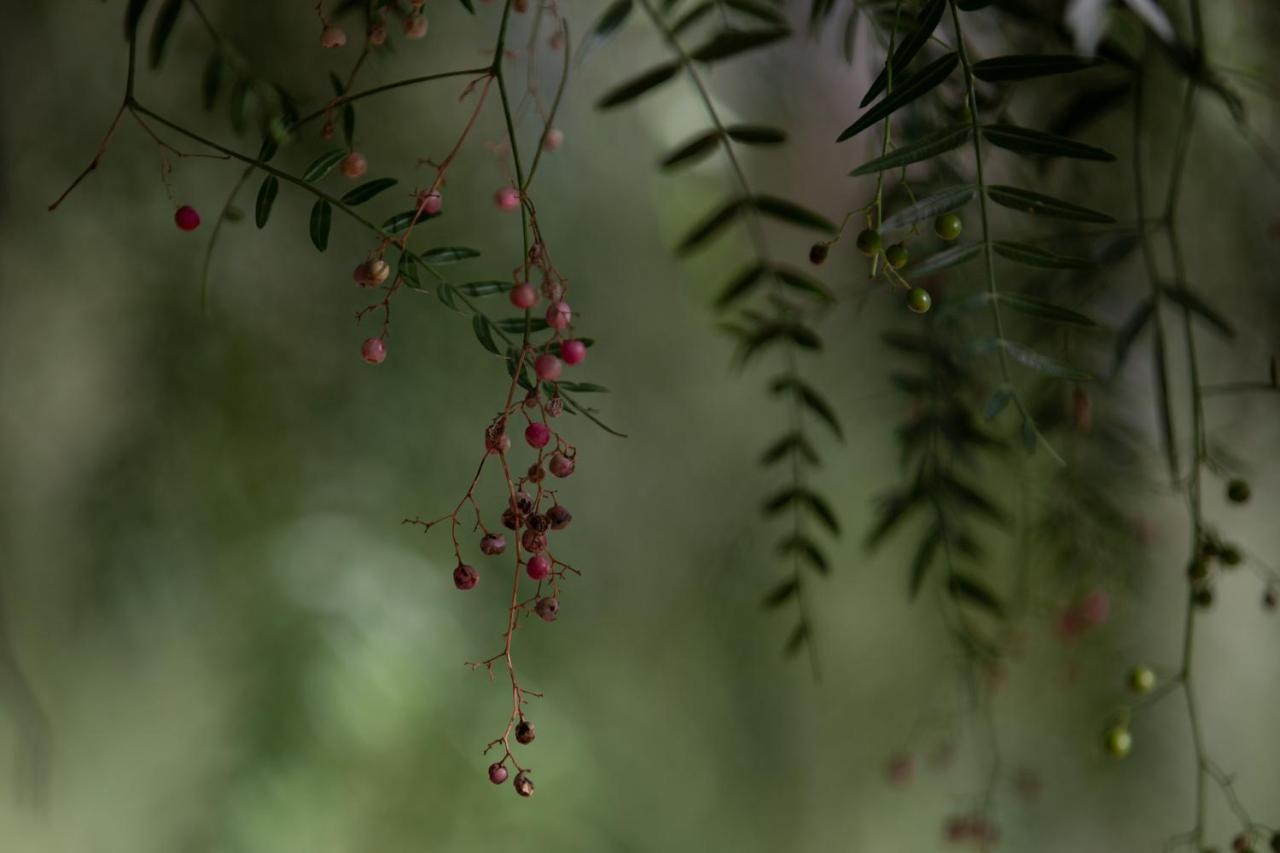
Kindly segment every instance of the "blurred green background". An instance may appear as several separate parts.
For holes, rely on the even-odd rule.
[[[654,169],[656,158],[702,125],[696,102],[678,85],[618,115],[591,109],[600,93],[663,55],[649,28],[637,20],[572,79],[561,117],[565,146],[544,158],[534,192],[547,241],[573,286],[582,331],[598,340],[580,374],[614,389],[598,405],[625,441],[573,419],[580,465],[561,495],[576,515],[564,547],[585,576],[570,583],[557,624],[532,623],[516,637],[522,683],[547,695],[531,709],[540,739],[522,751],[539,787],[532,802],[486,783],[481,748],[506,722],[507,689],[462,665],[499,649],[506,593],[495,565],[471,595],[452,589],[447,535],[400,526],[402,517],[444,513],[466,487],[508,377],[476,344],[465,317],[418,293],[397,296],[387,364],[363,365],[352,313],[368,301],[348,279],[370,242],[337,216],[329,251],[319,255],[306,237],[310,198],[285,186],[268,228],[228,225],[213,262],[210,313],[201,315],[198,277],[212,221],[240,168],[203,159],[176,159],[167,198],[155,144],[126,118],[102,164],[55,215],[44,210],[90,157],[124,88],[123,4],[56,0],[0,8],[0,255],[0,601],[13,658],[0,654],[0,758],[20,771],[0,786],[0,850],[24,853],[561,850],[940,850],[942,821],[981,799],[990,758],[983,714],[974,714],[935,600],[905,598],[909,537],[871,558],[861,546],[876,494],[899,477],[892,428],[907,406],[885,379],[896,363],[878,333],[914,322],[882,288],[866,296],[866,273],[843,242],[823,275],[842,297],[824,323],[828,350],[806,369],[834,400],[849,433],[819,475],[845,527],[816,604],[823,681],[779,655],[791,617],[761,613],[760,597],[783,574],[757,504],[777,482],[754,462],[784,416],[762,391],[767,371],[730,372],[731,345],[712,330],[714,287],[735,250],[680,265],[668,247],[723,194],[727,175],[713,162],[673,179]],[[994,706],[1002,765],[995,808],[1005,850],[1152,850],[1192,821],[1192,761],[1182,705],[1175,698],[1142,717],[1129,761],[1106,761],[1096,744],[1132,661],[1174,667],[1181,635],[1185,513],[1150,451],[1144,474],[1123,483],[1117,500],[1155,529],[1138,565],[1086,567],[1081,578],[1036,565],[1040,600]],[[1189,201],[1193,274],[1242,328],[1234,349],[1206,343],[1213,381],[1260,375],[1278,339],[1276,184],[1211,103],[1194,142]],[[755,180],[836,218],[865,202],[868,185],[841,178],[866,150],[832,148],[879,56],[866,37],[852,69],[840,59],[834,31],[709,74],[727,116],[786,124],[793,138],[784,153],[748,152]],[[1211,749],[1258,820],[1280,824],[1276,723],[1280,621],[1259,610],[1257,580],[1241,576],[1202,624],[1198,673]],[[455,280],[503,278],[519,259],[518,227],[489,203],[506,173],[484,144],[502,141],[500,113],[489,107],[445,188],[447,215],[424,227],[423,246],[465,244],[484,251]],[[210,3],[206,7],[255,67],[317,105],[352,55],[319,51],[311,4]],[[362,102],[356,139],[376,175],[425,180],[415,158],[443,156],[468,114],[453,80]],[[1252,399],[1214,406],[1210,428],[1248,469],[1257,499],[1230,511],[1214,490],[1208,511],[1252,552],[1278,563],[1276,401]],[[443,0],[430,8],[432,33],[369,63],[363,84],[486,62],[499,9],[482,5],[474,19]],[[190,14],[179,23],[163,74],[141,74],[141,101],[227,142],[224,114],[203,115],[196,102],[208,39]],[[1274,90],[1280,14],[1261,0],[1213,12],[1215,54]],[[1094,581],[1113,592],[1109,625],[1068,647],[1054,636],[1052,608]],[[1101,401],[1152,445],[1149,381],[1141,368]],[[1113,325],[1145,286],[1133,258],[1114,273]],[[886,784],[882,765],[898,749],[918,757],[917,777],[903,789]],[[1275,102],[1249,94],[1251,121],[1263,139],[1276,137]],[[1083,188],[1127,211],[1128,173]],[[192,235],[172,228],[173,202],[197,205],[206,225]],[[321,146],[313,132],[280,156],[296,174]],[[1125,146],[1124,114],[1091,130],[1089,142]],[[774,239],[780,254],[803,259],[809,238],[783,230]],[[598,15],[598,3],[562,7],[578,34]],[[995,471],[991,487],[1016,501],[1012,463]],[[1172,75],[1155,85],[1156,115],[1178,96]],[[1037,798],[1013,790],[1023,768],[1043,783]],[[1227,838],[1226,805],[1212,796],[1213,827]],[[955,761],[935,769],[927,757],[951,744]],[[25,701],[16,661],[42,710]],[[232,147],[256,151],[251,133]]]

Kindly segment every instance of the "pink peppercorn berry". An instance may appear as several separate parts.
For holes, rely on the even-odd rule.
[[[564,140],[564,135],[562,131],[556,128],[551,128],[546,133],[543,142],[544,149],[548,151],[554,151],[562,145]]]
[[[495,534],[487,534],[481,538],[480,547],[482,553],[488,556],[494,556],[502,554],[506,548],[506,542],[505,537]]]
[[[561,357],[565,364],[572,366],[579,364],[585,359],[587,349],[585,344],[580,340],[572,339],[564,342],[561,346]]]
[[[456,588],[460,590],[469,590],[475,587],[479,578],[478,573],[472,566],[465,564],[459,564],[453,572],[453,578]]]
[[[345,45],[347,38],[344,30],[340,27],[333,25],[329,25],[324,28],[321,35],[320,42],[322,47],[330,49],[340,47]]]
[[[500,211],[509,212],[518,209],[520,205],[520,197],[519,192],[515,187],[507,186],[500,189],[495,193],[494,200],[495,205]]]
[[[555,622],[558,616],[559,604],[557,599],[553,597],[538,598],[535,606],[535,610],[540,619],[546,622]]]
[[[424,214],[432,216],[439,214],[442,209],[442,196],[440,192],[436,191],[430,191],[423,196],[420,204]]]
[[[551,568],[550,560],[545,556],[541,554],[536,554],[528,559],[526,566],[526,571],[528,575],[532,580],[539,581],[544,579],[549,576]]]
[[[175,212],[175,222],[178,228],[183,231],[188,232],[195,230],[200,224],[200,217],[197,211],[192,207],[188,205],[184,205]]]
[[[531,797],[534,793],[534,785],[532,781],[525,772],[519,772],[513,780],[513,786],[519,795],[526,798]]]
[[[534,364],[535,372],[540,380],[545,381],[555,381],[561,374],[563,365],[559,358],[549,353],[544,353],[536,358]]]
[[[510,292],[509,297],[511,303],[516,307],[520,309],[528,309],[537,303],[539,297],[536,289],[530,282],[521,282],[514,287]]]
[[[376,258],[362,263],[355,268],[352,276],[354,281],[363,288],[369,289],[377,287],[386,281],[390,274],[390,268],[386,261],[380,258]]]
[[[574,472],[575,464],[575,460],[559,452],[555,452],[552,456],[548,465],[550,471],[556,478],[565,478],[569,476]]]
[[[387,348],[384,340],[380,338],[368,338],[363,343],[361,349],[361,354],[364,361],[370,364],[378,365],[384,362],[387,355]]]
[[[488,775],[490,782],[496,785],[504,783],[508,776],[508,771],[504,764],[498,763],[492,763],[488,769]]]
[[[374,23],[369,28],[367,34],[367,38],[370,45],[376,46],[380,46],[384,44],[388,35],[386,27],[381,23]]]
[[[522,720],[515,726],[515,734],[517,742],[523,745],[527,745],[533,742],[536,736],[536,732],[533,724],[526,720]]]
[[[570,306],[565,301],[556,301],[549,306],[546,313],[545,318],[550,327],[557,330],[562,330],[566,328],[570,325],[572,318],[572,312]]]
[[[350,153],[341,161],[340,168],[344,176],[353,179],[359,178],[365,174],[367,170],[367,158],[362,154],[354,151]]]
[[[546,446],[550,439],[551,435],[549,428],[544,423],[534,422],[529,425],[525,431],[525,440],[532,447],[536,449]]]

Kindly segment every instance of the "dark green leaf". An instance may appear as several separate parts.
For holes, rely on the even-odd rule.
[[[488,280],[467,283],[456,286],[458,291],[470,297],[480,297],[507,292],[513,288],[513,283],[509,281]]]
[[[397,276],[401,278],[409,288],[419,290],[423,289],[419,276],[417,261],[410,252],[401,252],[398,264]],[[445,289],[446,285],[442,284],[440,288]]]
[[[969,203],[976,196],[977,188],[969,184],[947,189],[919,200],[883,220],[880,227],[881,232],[899,230],[922,221],[930,220],[939,215],[959,210]]]
[[[947,497],[960,503],[968,510],[979,513],[995,523],[1004,524],[1008,522],[1007,516],[984,494],[944,472],[940,472],[937,476],[937,483],[942,489]]]
[[[335,168],[346,157],[346,152],[337,149],[326,152],[318,157],[307,167],[302,176],[303,180],[307,182],[314,182],[323,178]]]
[[[859,104],[864,108],[888,86],[890,72],[895,80],[904,72],[914,57],[929,40],[941,19],[947,0],[929,0],[920,14],[915,27],[897,46],[892,55]]]
[[[801,622],[795,628],[789,638],[784,648],[784,656],[791,657],[797,654],[805,645],[809,640],[809,626],[807,622]]]
[[[632,101],[674,77],[680,69],[679,62],[668,62],[651,69],[643,74],[612,89],[596,104],[599,109],[610,109]]]
[[[966,576],[953,573],[948,577],[948,589],[952,596],[978,606],[998,617],[1003,617],[1003,607],[993,594],[982,584]]]
[[[911,103],[931,91],[950,75],[958,64],[958,54],[951,52],[937,59],[921,70],[904,78],[899,84],[895,84],[892,90],[886,97],[876,104],[838,136],[837,142],[845,141],[901,108]]]
[[[279,189],[279,180],[273,175],[268,175],[260,186],[255,205],[255,221],[258,228],[263,228],[267,223]]]
[[[693,59],[700,62],[709,63],[731,58],[745,52],[767,46],[787,37],[791,31],[785,27],[772,27],[767,29],[749,30],[726,29],[717,33],[709,40],[690,54]]]
[[[1235,337],[1235,331],[1232,325],[1217,311],[1186,288],[1167,284],[1162,287],[1162,293],[1169,299],[1207,322],[1225,336],[1229,338]]]
[[[836,234],[837,228],[831,221],[821,215],[795,203],[769,195],[757,195],[752,198],[750,203],[761,213],[798,226],[825,232],[829,234]]]
[[[396,184],[397,180],[393,178],[378,178],[360,185],[352,189],[342,196],[341,202],[349,206],[355,206],[367,202]]]
[[[1011,125],[990,125],[982,127],[983,136],[991,144],[1017,153],[1035,157],[1063,157],[1105,162],[1115,161],[1115,156],[1104,150],[1052,134]]]
[[[731,139],[739,143],[757,145],[770,145],[783,143],[787,137],[786,132],[782,129],[765,126],[753,125],[739,125],[728,126],[725,131]]]
[[[795,595],[798,589],[798,584],[793,577],[784,581],[772,590],[764,599],[763,606],[767,609],[773,609],[784,603]]]
[[[1086,381],[1093,378],[1089,373],[1063,364],[1047,356],[1016,342],[1005,340],[1003,347],[1010,357],[1027,367],[1043,374],[1057,378],[1079,381]]]
[[[1093,326],[1097,324],[1091,319],[1080,313],[1031,297],[1009,293],[1000,293],[1000,303],[1025,314],[1050,321],[1085,326]]]
[[[918,279],[948,268],[967,262],[977,256],[983,247],[981,243],[966,243],[951,247],[928,257],[919,263],[909,268],[906,273],[907,277]]]
[[[798,505],[811,514],[834,534],[839,534],[839,524],[833,511],[825,499],[807,488],[796,486],[785,489],[766,502],[764,510],[767,515],[774,515],[794,505]]]
[[[465,247],[438,247],[420,254],[420,258],[424,263],[435,266],[450,264],[481,256],[479,251]]]
[[[865,542],[867,549],[875,549],[895,527],[904,520],[911,510],[921,505],[925,495],[917,486],[907,491],[888,495],[879,501],[879,516]]]
[[[775,266],[771,269],[778,281],[790,288],[818,298],[824,301],[833,301],[834,297],[828,289],[819,281],[803,272],[785,267]]]
[[[441,283],[436,287],[436,294],[441,303],[452,310],[459,313],[468,313],[467,309],[458,303],[455,290],[447,284]]]
[[[843,433],[837,417],[834,410],[831,406],[815,388],[796,376],[788,375],[775,380],[771,385],[771,390],[776,394],[788,392],[792,393],[798,401],[819,417],[823,422],[827,424],[836,436],[843,441]]]
[[[610,390],[606,387],[595,383],[585,382],[574,382],[561,380],[557,384],[562,389],[574,393],[606,393]]]
[[[524,317],[512,317],[493,321],[492,325],[502,331],[512,333],[523,333],[526,327],[526,321]],[[530,332],[539,332],[549,328],[547,321],[543,318],[535,317],[530,317],[527,323]]]
[[[987,193],[991,200],[1005,207],[1025,213],[1075,221],[1103,224],[1116,222],[1114,218],[1106,214],[1076,205],[1045,195],[1031,191],[1003,185],[988,186]]]
[[[183,0],[167,0],[158,12],[152,29],[149,47],[149,60],[151,68],[158,68],[161,64],[166,46],[173,31],[183,6]]]
[[[421,212],[416,207],[394,215],[386,220],[381,226],[382,231],[392,234],[402,233],[416,221],[421,222],[435,217]]]
[[[812,540],[802,535],[797,534],[788,537],[779,542],[777,546],[778,551],[781,556],[801,559],[809,563],[815,570],[824,575],[830,574],[830,567],[829,562],[824,554]]]
[[[215,104],[223,82],[225,78],[226,66],[220,53],[215,52],[210,57],[205,67],[202,78],[202,104],[205,110],[210,110]]]
[[[967,124],[955,127],[945,128],[933,131],[880,157],[873,159],[850,172],[850,176],[862,176],[908,165],[935,157],[954,149],[964,143],[969,138],[970,128]]]
[[[768,269],[765,264],[756,261],[740,271],[721,292],[716,301],[716,306],[723,309],[739,299],[745,296],[760,283]]]
[[[310,216],[310,238],[314,246],[321,252],[326,250],[330,231],[332,211],[329,202],[323,199],[319,199],[313,205]]]
[[[578,49],[578,64],[582,63],[590,52],[603,43],[626,22],[633,9],[633,0],[617,0],[608,6],[592,28]]]
[[[768,24],[773,24],[777,26],[786,26],[786,17],[773,7],[764,3],[751,0],[723,0],[725,6],[744,15]]]
[[[1132,78],[1127,78],[1119,83],[1102,88],[1082,92],[1071,99],[1048,125],[1048,130],[1060,136],[1070,137],[1075,132],[1124,102],[1133,86]]]
[[[932,526],[919,545],[911,567],[909,582],[909,596],[916,599],[938,547],[942,543],[944,536],[942,527],[940,522]]]
[[[1030,244],[1008,241],[994,241],[991,246],[995,253],[1009,260],[1029,266],[1052,269],[1092,269],[1097,266],[1094,262],[1084,259],[1061,256]]]
[[[1051,75],[1065,74],[1097,66],[1102,62],[1095,57],[1068,55],[1033,54],[1029,55],[1012,55],[993,58],[974,63],[972,70],[975,77],[986,82],[1016,81]]]
[[[677,252],[686,253],[700,246],[723,230],[736,217],[743,205],[741,200],[735,199],[726,203],[704,219],[687,234],[677,248]]]
[[[715,131],[708,131],[685,143],[662,159],[659,164],[661,168],[669,170],[682,165],[690,164],[705,157],[714,151],[720,143],[720,135]]]
[[[705,0],[682,15],[670,29],[673,37],[678,35],[690,28],[713,12],[716,7],[714,0]]]
[[[474,15],[475,13],[475,9],[472,0],[458,0],[462,6],[469,14]]]
[[[131,42],[135,39],[137,27],[141,17],[146,7],[148,0],[129,0],[124,21],[124,34],[127,42]]]
[[[252,90],[247,80],[239,79],[233,86],[229,103],[229,115],[233,133],[242,134],[247,125],[248,117],[249,101],[252,95]]]
[[[493,338],[489,322],[483,315],[475,314],[472,318],[473,331],[477,339],[484,348],[495,355],[502,355]],[[441,287],[442,293],[445,288]]]
[[[767,466],[775,463],[794,453],[809,463],[816,465],[819,460],[818,454],[802,432],[792,432],[785,435],[772,444],[761,457],[761,464]]]

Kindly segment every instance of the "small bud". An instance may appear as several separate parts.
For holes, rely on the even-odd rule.
[[[495,534],[487,534],[482,537],[479,547],[482,553],[488,556],[494,556],[502,554],[506,548],[506,542],[505,537]]]
[[[558,600],[554,597],[546,597],[537,599],[535,606],[535,610],[540,619],[546,622],[555,622],[558,616],[559,605]]]
[[[384,362],[387,355],[387,350],[384,339],[372,337],[365,340],[362,345],[361,352],[362,357],[365,362],[376,365]]]
[[[552,529],[556,530],[560,530],[568,526],[572,519],[570,511],[562,505],[556,504],[546,511],[546,515]]]
[[[352,151],[341,161],[340,168],[343,175],[351,179],[356,179],[364,175],[367,170],[367,159],[362,153]]]
[[[1233,503],[1243,503],[1249,501],[1251,490],[1247,481],[1241,478],[1231,479],[1228,485],[1227,492],[1227,499]]]
[[[817,265],[823,264],[827,259],[829,252],[829,244],[820,242],[812,245],[809,251],[809,259],[812,264]]]
[[[575,460],[557,451],[552,455],[548,466],[551,473],[558,478],[565,478],[569,476],[574,472],[575,466]]]
[[[573,339],[562,342],[560,355],[565,364],[572,366],[579,364],[584,360],[587,352],[587,347],[581,340]]]
[[[175,223],[180,230],[187,232],[195,230],[200,224],[200,216],[193,206],[185,205],[177,209],[175,216]]]
[[[346,43],[347,38],[345,32],[342,28],[335,25],[327,25],[323,30],[320,39],[320,43],[322,47],[329,49],[341,47]]]
[[[537,581],[543,580],[550,575],[551,565],[549,558],[541,554],[536,554],[530,557],[526,564],[526,572],[531,579]]]
[[[534,794],[534,784],[525,772],[519,772],[514,779],[513,784],[516,791],[520,796],[528,798]]]
[[[572,320],[572,312],[570,306],[565,301],[557,301],[548,307],[545,318],[550,327],[557,330],[562,330],[568,327]]]
[[[539,380],[547,382],[554,381],[559,378],[562,371],[562,362],[555,356],[549,353],[544,353],[536,358],[534,364],[534,368]]]
[[[525,439],[528,444],[535,449],[539,449],[547,445],[551,437],[550,429],[544,424],[539,422],[533,422],[525,429]]]
[[[553,151],[559,148],[563,143],[564,139],[564,135],[562,131],[556,128],[551,128],[546,132],[543,144],[544,149],[548,151]]]
[[[521,282],[511,289],[509,296],[509,301],[516,307],[523,310],[531,307],[537,303],[539,296],[536,288],[528,282]]]
[[[469,590],[475,587],[478,582],[478,573],[472,566],[465,564],[459,564],[453,572],[453,578],[456,588],[460,590]]]
[[[404,32],[407,39],[416,40],[424,38],[428,31],[428,22],[426,17],[421,14],[414,14],[404,19]]]
[[[518,209],[520,205],[520,193],[515,187],[507,186],[500,189],[495,193],[494,200],[495,205],[500,211],[509,212]]]
[[[489,766],[488,771],[489,780],[495,785],[504,783],[508,776],[508,771],[504,764],[500,763],[494,763]]]
[[[517,742],[521,744],[526,745],[534,741],[536,734],[535,728],[533,724],[526,720],[522,720],[515,726],[515,734]]]

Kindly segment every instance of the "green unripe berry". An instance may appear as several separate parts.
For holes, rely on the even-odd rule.
[[[900,269],[904,267],[908,260],[908,252],[905,246],[901,243],[896,243],[889,246],[885,251],[885,257],[888,264],[894,269]]]
[[[942,239],[948,241],[952,241],[956,239],[960,236],[962,229],[962,220],[957,214],[949,213],[936,217],[934,221],[934,229],[936,234]]]
[[[880,234],[877,230],[868,228],[861,231],[857,237],[856,242],[857,247],[861,252],[869,257],[873,257],[880,253],[883,247],[883,242]]]
[[[908,306],[910,310],[916,313],[921,314],[928,312],[932,303],[932,298],[929,292],[923,288],[912,288],[908,295]]]
[[[1134,668],[1130,671],[1128,681],[1131,690],[1139,694],[1147,694],[1156,686],[1156,676],[1154,672],[1150,667],[1144,666],[1140,666]]]
[[[1123,725],[1118,725],[1107,731],[1104,740],[1104,747],[1109,754],[1117,758],[1127,757],[1131,753],[1133,738],[1127,727]]]
[[[1247,481],[1239,478],[1231,480],[1228,485],[1227,492],[1228,500],[1234,503],[1243,503],[1249,500],[1250,496],[1250,487]]]

